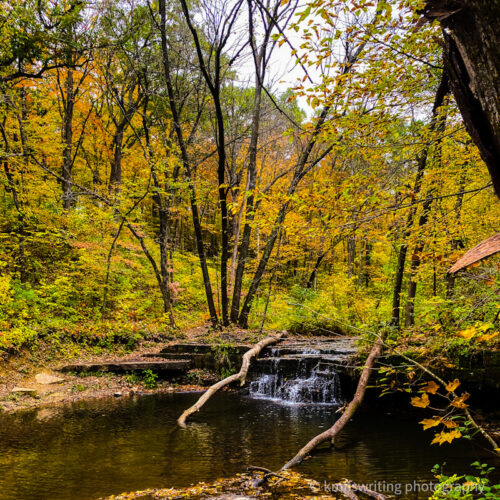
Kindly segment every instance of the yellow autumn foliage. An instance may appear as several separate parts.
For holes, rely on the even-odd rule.
[[[425,393],[420,397],[413,397],[411,400],[411,404],[416,407],[425,408],[429,406],[430,402],[428,395]]]
[[[438,444],[440,445],[446,442],[450,443],[455,439],[460,438],[462,435],[460,431],[456,430],[453,430],[449,432],[444,431],[437,433],[431,443],[432,444]]]
[[[457,378],[453,381],[448,383],[445,387],[448,392],[453,392],[460,386],[460,382]]]

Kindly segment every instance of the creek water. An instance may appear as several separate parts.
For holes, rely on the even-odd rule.
[[[122,492],[155,487],[183,486],[231,475],[245,470],[248,465],[257,465],[275,469],[291,458],[306,441],[333,422],[335,406],[323,405],[292,405],[230,393],[217,394],[185,430],[178,429],[174,423],[181,411],[192,404],[200,395],[193,393],[169,394],[98,400],[44,408],[0,416],[0,499],[18,499],[85,500]],[[298,470],[322,483],[347,478],[363,484],[380,481],[402,484],[432,480],[431,466],[445,461],[450,472],[468,472],[470,463],[478,459],[494,464],[483,448],[464,441],[438,447],[429,445],[431,431],[423,433],[417,422],[365,411],[356,415],[337,441],[340,449],[323,451],[301,465]],[[402,498],[417,498],[415,495],[403,494]],[[426,493],[417,497],[427,498]]]

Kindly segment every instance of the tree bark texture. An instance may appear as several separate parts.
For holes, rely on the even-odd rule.
[[[68,210],[73,206],[74,202],[71,186],[73,161],[72,154],[73,128],[73,119],[75,98],[74,93],[73,71],[68,68],[65,83],[66,96],[63,99],[63,140],[64,141],[62,175],[63,179],[62,186],[63,193],[62,197],[63,201],[63,209]]]
[[[468,131],[479,150],[482,158],[487,166],[497,195],[500,199],[500,23],[500,0],[428,0],[423,13],[426,18],[439,20],[444,29],[445,47],[445,68],[450,80],[450,85]]]

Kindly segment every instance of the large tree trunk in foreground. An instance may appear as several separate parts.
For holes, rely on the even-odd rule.
[[[500,197],[500,29],[500,0],[428,0],[423,13],[427,19],[437,19],[451,34],[444,33],[446,45],[445,50],[445,68],[448,73],[452,90],[468,131],[479,150],[482,158],[487,166],[498,197]]]
[[[281,468],[281,471],[288,469],[298,464],[313,450],[321,444],[327,441],[333,442],[335,438],[338,434],[345,426],[352,417],[362,402],[366,391],[367,386],[373,366],[376,360],[381,353],[383,348],[383,337],[379,337],[373,346],[367,359],[359,380],[355,395],[344,411],[341,417],[337,420],[333,426],[315,437],[311,440],[288,462]]]
[[[195,404],[183,412],[177,421],[178,425],[181,427],[186,427],[186,419],[194,413],[198,412],[207,401],[220,389],[234,382],[239,381],[241,386],[245,384],[247,374],[250,366],[251,359],[258,356],[263,348],[278,342],[283,338],[283,333],[281,333],[276,336],[267,337],[259,342],[251,349],[243,355],[242,365],[239,372],[228,377],[211,386],[198,400]]]

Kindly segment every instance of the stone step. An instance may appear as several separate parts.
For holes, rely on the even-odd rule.
[[[208,344],[196,343],[180,343],[178,344],[172,344],[167,346],[160,351],[160,354],[173,354],[177,353],[186,354],[206,354],[212,352],[212,345]]]
[[[233,353],[242,355],[251,348],[251,346],[244,344],[227,345],[227,346],[215,344],[193,343],[180,343],[176,344],[172,344],[167,346],[160,351],[161,354],[173,354],[177,353],[186,354],[210,354],[215,352],[219,349]]]
[[[191,364],[190,360],[183,359],[179,360],[167,359],[163,361],[142,361],[144,360],[134,361],[99,362],[91,363],[78,363],[65,365],[59,368],[58,371],[65,372],[106,372],[121,373],[135,371],[151,370],[154,372],[161,372],[180,373],[188,371]]]
[[[296,356],[307,356],[344,355],[351,355],[356,353],[356,348],[354,345],[350,346],[344,344],[342,345],[332,345],[328,346],[322,345],[314,346],[310,345],[306,346],[288,345],[270,347],[263,351],[263,356],[276,357],[289,356],[287,355]]]
[[[183,353],[165,353],[162,352],[158,353],[146,353],[141,355],[142,358],[161,358],[175,360],[184,360],[188,361],[194,359],[192,358],[196,356],[196,354]]]

